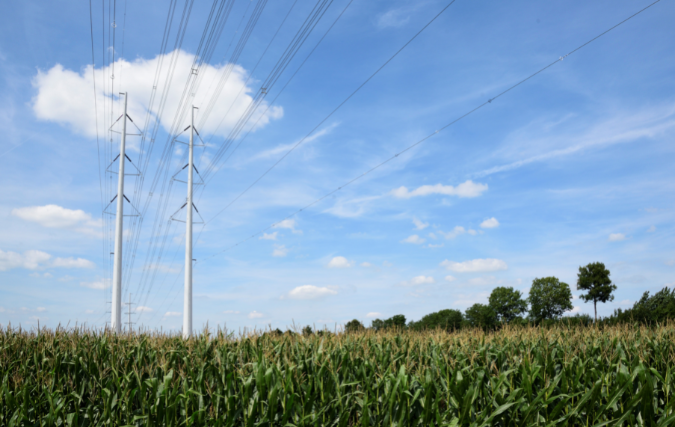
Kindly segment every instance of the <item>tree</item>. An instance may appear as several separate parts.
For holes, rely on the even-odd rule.
[[[302,329],[302,332],[303,336],[308,337],[314,334],[311,326],[308,325]]]
[[[359,320],[355,319],[353,319],[345,324],[345,332],[348,333],[359,332],[364,330],[365,329],[363,325]]]
[[[566,311],[570,310],[574,307],[571,302],[572,296],[570,288],[568,284],[561,282],[555,277],[547,277],[543,278],[538,278],[534,279],[529,295],[528,301],[531,307],[530,312],[530,316],[536,321],[540,321],[546,319],[555,319],[560,317]]]
[[[497,315],[490,305],[487,305],[477,303],[467,309],[465,313],[465,317],[472,326],[486,329],[494,327],[497,322]]]
[[[399,329],[405,328],[406,324],[406,319],[404,315],[400,314],[391,317],[391,318],[385,320],[377,319],[373,320],[371,325],[372,329],[377,331],[394,328]]]
[[[463,320],[463,315],[459,310],[445,309],[438,312],[431,313],[424,316],[423,318],[416,322],[411,322],[409,325],[410,328],[416,330],[425,330],[441,328],[447,331],[451,331],[457,329],[459,329]]]
[[[489,304],[497,315],[500,321],[505,322],[510,322],[527,311],[527,303],[522,297],[522,293],[510,287],[497,287],[492,292],[489,298]]]
[[[614,297],[611,293],[618,287],[610,282],[610,271],[606,269],[604,264],[599,262],[591,263],[584,267],[579,267],[578,279],[577,284],[577,289],[588,291],[588,292],[579,296],[586,302],[592,301],[594,305],[595,317],[594,323],[597,322],[597,303],[600,302],[604,303],[608,301],[613,301]]]

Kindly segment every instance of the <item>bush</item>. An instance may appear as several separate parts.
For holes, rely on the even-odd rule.
[[[455,330],[460,328],[463,320],[463,314],[458,310],[446,309],[426,315],[416,322],[412,322],[407,326],[411,329],[419,331],[424,330],[430,330],[440,328],[449,331]]]

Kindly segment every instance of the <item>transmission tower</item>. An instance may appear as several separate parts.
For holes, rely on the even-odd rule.
[[[104,212],[109,214],[113,214],[107,211],[108,207],[116,200],[116,222],[115,231],[114,256],[111,310],[111,329],[116,333],[120,333],[122,323],[121,319],[122,311],[121,307],[122,279],[123,231],[123,220],[124,216],[137,216],[138,212],[132,205],[131,207],[136,211],[136,215],[124,215],[124,199],[131,205],[129,200],[124,194],[124,179],[125,175],[139,175],[140,171],[133,164],[126,154],[127,118],[133,123],[127,112],[127,93],[119,93],[124,96],[124,112],[111,127],[109,131],[116,132],[111,129],[118,121],[122,120],[122,127],[120,147],[120,153],[112,162],[107,171],[112,173],[118,173],[118,190],[116,196],[113,198]],[[139,173],[125,173],[125,160],[129,160],[130,163]],[[119,172],[115,172],[109,168],[114,164],[114,162],[119,159]]]
[[[170,218],[173,220],[182,221],[173,217],[186,206],[186,235],[185,239],[186,243],[185,260],[184,300],[183,323],[183,338],[188,339],[192,334],[192,268],[194,259],[192,257],[192,248],[193,238],[192,234],[194,221],[193,220],[193,208],[201,218],[197,209],[193,202],[193,185],[203,185],[203,180],[193,162],[194,140],[195,132],[199,138],[199,134],[194,127],[194,110],[197,108],[193,106],[191,110],[191,125],[183,131],[190,129],[189,147],[188,164],[180,170],[188,168],[187,187],[187,198],[186,203]],[[194,183],[193,178],[193,171],[198,173],[201,182]],[[180,171],[173,176],[176,181],[185,182],[175,178]],[[176,141],[185,144],[185,142],[180,141],[177,136]],[[205,146],[203,144],[196,146]]]

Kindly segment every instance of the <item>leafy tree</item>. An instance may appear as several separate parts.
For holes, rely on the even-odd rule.
[[[364,330],[365,329],[362,323],[358,320],[357,319],[353,319],[345,324],[345,331],[346,333],[359,332]]]
[[[608,319],[610,323],[624,323],[636,321],[646,323],[663,323],[670,319],[675,319],[675,289],[664,288],[650,297],[648,290],[644,293],[640,300],[637,301],[632,308],[625,310],[617,309],[612,316]]]
[[[308,337],[314,334],[312,327],[308,325],[302,329],[302,332],[303,336]]]
[[[543,278],[538,278],[534,279],[529,295],[528,301],[531,307],[530,311],[530,315],[535,321],[539,321],[547,319],[558,319],[564,312],[573,309],[571,291],[569,285],[563,282],[560,282],[558,278],[554,277],[547,277]]]
[[[522,293],[510,287],[497,287],[492,292],[489,298],[489,304],[497,315],[500,321],[505,322],[510,322],[518,317],[527,311],[527,303],[522,297]]]
[[[404,315],[400,314],[391,317],[391,318],[385,320],[377,319],[373,320],[371,326],[373,329],[377,331],[394,328],[399,329],[405,328],[406,324],[406,319]]]
[[[465,316],[470,325],[476,327],[480,327],[484,329],[493,328],[497,323],[497,315],[493,309],[493,308],[487,305],[477,303],[465,310]]]
[[[371,323],[371,328],[375,330],[376,331],[384,330],[385,329],[385,325],[383,320],[379,319],[374,319]]]
[[[611,293],[618,287],[610,282],[610,271],[606,269],[604,264],[599,262],[591,263],[584,267],[579,267],[577,286],[577,290],[584,290],[589,291],[585,294],[579,296],[586,302],[592,301],[594,304],[595,318],[594,323],[597,322],[597,303],[600,302],[604,303],[608,301],[613,301],[614,297]]]
[[[463,320],[463,315],[459,310],[445,309],[438,312],[431,313],[424,316],[423,318],[416,322],[411,322],[408,327],[415,330],[425,330],[441,328],[448,331],[459,329]]]

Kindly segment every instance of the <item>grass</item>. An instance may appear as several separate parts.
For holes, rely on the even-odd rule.
[[[298,335],[233,337],[204,334],[188,341],[166,334],[119,335],[87,330],[25,331],[7,329],[0,331],[0,426],[125,426],[199,426],[447,426],[660,426],[675,425],[674,387],[675,323],[653,328],[628,325],[604,328],[509,328],[493,333],[466,330],[451,334],[440,332],[363,333],[304,337]]]

